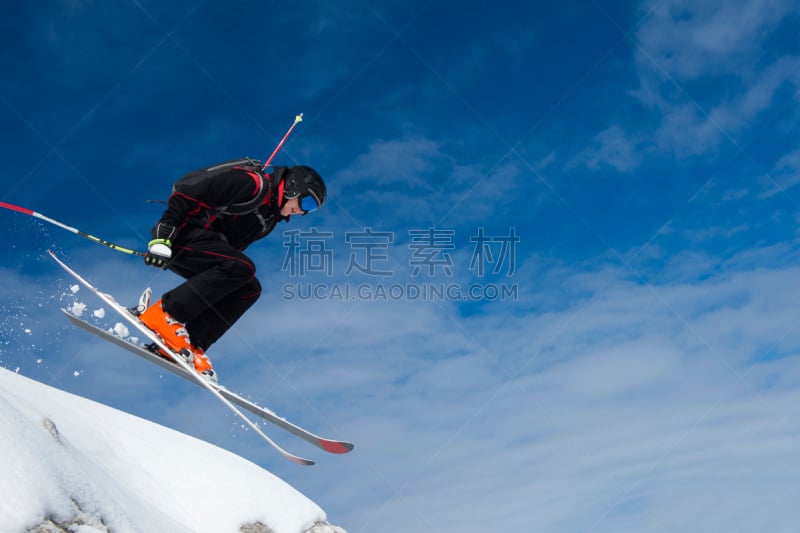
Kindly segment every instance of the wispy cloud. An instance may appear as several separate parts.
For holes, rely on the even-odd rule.
[[[606,166],[610,167],[620,172],[627,172],[638,166],[642,159],[642,155],[638,151],[637,143],[627,135],[620,125],[612,125],[596,135],[591,146],[582,151],[575,159],[573,164],[581,163],[594,170]]]
[[[635,54],[640,87],[634,92],[641,102],[659,111],[664,117],[655,134],[660,148],[686,157],[716,152],[722,142],[734,139],[741,144],[748,138],[741,133],[771,107],[776,97],[787,98],[778,91],[786,84],[798,88],[797,63],[799,59],[796,51],[786,47],[785,55],[775,55],[767,50],[768,44],[780,39],[785,17],[793,11],[793,2],[777,0],[728,2],[723,7],[713,2],[687,2],[677,0],[643,4],[644,9],[654,8],[647,20],[636,32],[637,47]],[[714,84],[726,80],[724,91],[710,89]]]
[[[355,185],[370,185],[374,188],[390,186],[399,182],[418,189],[424,193],[430,193],[433,189],[429,178],[442,162],[446,162],[447,157],[442,151],[439,143],[427,138],[418,137],[373,142],[368,148],[367,152],[358,156],[349,168],[343,170],[339,173],[337,183],[342,186]]]
[[[619,280],[594,300],[574,300],[556,313],[514,316],[498,306],[487,323],[484,317],[462,319],[475,344],[426,348],[442,329],[438,320],[414,333],[419,345],[396,366],[395,340],[383,344],[393,347],[361,362],[363,367],[382,368],[372,384],[359,383],[357,394],[371,398],[351,414],[343,429],[357,432],[376,423],[368,407],[379,397],[391,424],[382,424],[380,433],[360,433],[367,458],[388,446],[396,466],[373,464],[388,478],[401,481],[398,496],[388,501],[382,509],[360,513],[356,528],[395,523],[396,517],[421,515],[443,532],[472,528],[477,517],[501,531],[526,526],[557,531],[616,530],[629,523],[642,523],[642,529],[664,528],[720,530],[737,525],[738,513],[706,515],[687,503],[710,493],[736,501],[753,529],[771,522],[755,510],[774,494],[792,489],[765,474],[789,467],[799,436],[787,403],[798,398],[790,384],[792,368],[800,339],[790,294],[774,299],[783,287],[794,285],[800,272],[792,268],[733,272],[717,278],[644,286]],[[525,344],[528,332],[550,338],[548,344]],[[598,287],[608,283],[606,270],[589,283]],[[788,501],[774,504],[781,513],[791,513]],[[459,512],[462,502],[469,501],[472,513]],[[732,486],[725,476],[734,471],[738,481]],[[565,285],[582,284],[569,277],[561,277]],[[771,434],[769,451],[763,446],[765,433]],[[778,350],[781,358],[764,357]]]
[[[760,62],[766,46],[765,38],[781,26],[786,16],[792,13],[796,6],[789,0],[736,0],[722,5],[713,1],[655,0],[641,3],[641,11],[651,13],[637,32],[637,36],[650,58],[637,53],[637,62],[649,71],[651,59],[677,80],[681,82],[733,73],[748,77],[756,65]]]
[[[800,150],[795,150],[781,157],[776,163],[774,168],[770,173],[770,179],[765,181],[766,190],[759,196],[762,198],[768,198],[780,193],[784,193],[799,183],[800,183]]]

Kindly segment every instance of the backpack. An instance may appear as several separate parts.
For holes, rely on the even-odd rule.
[[[189,174],[204,172],[208,175],[211,174],[216,174],[225,172],[235,167],[241,167],[250,170],[256,170],[261,173],[262,169],[262,164],[259,160],[251,158],[243,158],[241,159],[229,160],[207,168],[194,171]]]
[[[255,211],[268,195],[272,195],[274,192],[269,175],[265,175],[262,171],[262,163],[258,160],[251,158],[243,158],[223,162],[209,167],[192,171],[180,178],[173,186],[173,193],[178,192],[195,198],[202,197],[216,196],[220,194],[220,190],[213,191],[209,190],[210,178],[225,174],[235,168],[241,169],[251,174],[261,177],[260,191],[255,198],[251,198],[239,203],[230,203],[226,205],[209,205],[212,209],[224,214],[243,214]],[[227,193],[219,197],[232,198],[234,194]]]

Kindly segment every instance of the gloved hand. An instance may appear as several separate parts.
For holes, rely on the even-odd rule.
[[[166,269],[172,256],[171,241],[167,239],[161,239],[157,238],[152,240],[148,244],[148,250],[144,257],[145,264],[159,268]]]

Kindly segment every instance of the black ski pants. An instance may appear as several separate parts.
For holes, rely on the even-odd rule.
[[[178,238],[173,245],[173,257],[168,268],[187,280],[162,296],[163,309],[175,319],[185,324],[192,343],[205,351],[225,333],[260,297],[261,286],[255,275],[255,265],[244,253],[232,246],[218,233],[204,230],[200,230]]]

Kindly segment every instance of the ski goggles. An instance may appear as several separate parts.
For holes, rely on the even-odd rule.
[[[315,211],[319,208],[319,206],[316,200],[312,195],[307,193],[301,196],[299,200],[299,206],[302,211],[304,215]]]

